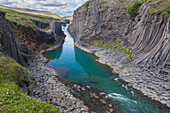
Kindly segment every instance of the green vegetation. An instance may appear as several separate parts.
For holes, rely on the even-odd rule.
[[[1,80],[6,79],[12,81],[13,81],[21,87],[22,87],[26,84],[28,86],[29,86],[31,82],[30,81],[29,77],[31,77],[34,75],[31,72],[27,71],[28,70],[17,63],[12,59],[8,57],[1,56],[0,59],[0,71],[3,76],[0,77]]]
[[[34,98],[28,96],[28,95],[21,93],[21,89],[13,82],[11,82],[7,80],[2,80],[4,81],[0,81],[0,112],[4,112],[17,113],[17,112],[22,113],[27,113],[25,112],[34,113],[60,113],[59,110],[59,108],[42,101],[34,99]]]
[[[92,1],[90,0],[85,3],[86,9],[86,11],[88,11],[88,7],[90,2]]]
[[[41,50],[45,50],[51,47],[53,45],[51,44],[46,44],[42,46],[38,49]]]
[[[30,14],[39,15],[43,16],[50,17],[62,20],[64,18],[59,16],[59,15],[46,11],[39,11],[31,9],[15,8],[4,6],[0,6],[0,8],[13,10],[14,11],[25,13]]]
[[[50,29],[50,26],[48,26],[42,30],[47,31]]]
[[[64,17],[63,21],[64,20],[73,20],[73,16],[68,16]]]
[[[95,40],[93,44],[98,47],[101,47],[103,45],[103,41],[97,40],[96,41]]]
[[[97,47],[102,47],[103,48],[116,50],[120,51],[123,55],[127,56],[131,59],[133,59],[134,54],[133,54],[132,50],[129,49],[124,46],[123,45],[123,41],[119,40],[116,40],[116,42],[110,43],[104,43],[103,41],[97,40],[93,42],[93,46],[94,45]]]
[[[88,11],[89,3],[92,2],[96,2],[94,1],[99,2],[99,0],[95,0],[91,1],[93,0],[89,0],[85,3],[86,9],[86,11]]]
[[[42,101],[38,100],[35,99],[27,95],[22,93],[20,87],[22,87],[25,85],[28,87],[30,84],[31,83],[29,77],[34,75],[31,72],[27,71],[27,69],[18,64],[12,59],[8,57],[2,55],[2,53],[0,53],[1,54],[0,57],[0,111],[1,113],[3,112],[18,113],[16,112],[23,113],[27,112],[32,113],[60,113],[59,108],[60,107],[54,107],[54,106]]]
[[[170,13],[167,13],[164,15],[164,19],[167,20],[170,18]],[[170,21],[170,20],[169,19],[169,21]]]
[[[167,20],[169,17],[170,19],[170,1],[168,0],[154,0],[150,3],[152,7],[152,8],[149,13],[152,13],[150,14],[155,13],[162,12],[166,12],[165,17],[164,15],[164,19]]]
[[[50,24],[51,20],[52,21],[50,17],[43,16],[34,14],[30,14],[21,12],[13,11],[14,10],[4,9],[0,8],[0,11],[6,12],[6,18],[11,22],[16,22],[19,26],[20,24],[27,27],[32,27],[33,29],[37,29],[37,27],[35,23],[33,22],[35,21],[42,22],[40,23]]]
[[[150,2],[150,4],[152,7],[150,11],[148,12],[152,14],[154,13],[165,12],[167,13],[165,14],[164,18],[166,21],[169,17],[170,19],[170,1],[168,0],[152,0],[151,2],[147,0],[135,0],[131,2],[127,5],[127,12],[130,16],[134,17],[138,14],[138,10],[142,4],[144,2],[148,2],[146,1]]]
[[[135,0],[131,2],[130,2],[127,7],[127,12],[130,16],[134,17],[138,14],[138,10],[144,1],[145,0]]]

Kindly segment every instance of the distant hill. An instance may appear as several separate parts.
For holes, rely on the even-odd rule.
[[[51,17],[62,20],[65,18],[59,16],[59,15],[46,11],[39,11],[31,9],[28,9],[16,8],[9,7],[0,5],[0,8],[13,10],[14,11],[26,13],[31,14],[35,14],[45,16]]]
[[[73,20],[73,16],[67,16],[62,18],[66,19],[64,20]]]

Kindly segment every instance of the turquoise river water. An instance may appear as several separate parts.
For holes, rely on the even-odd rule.
[[[66,36],[64,44],[59,48],[55,50],[54,50],[44,53],[44,56],[51,60],[46,64],[47,66],[55,69],[58,70],[60,75],[64,76],[65,79],[77,82],[88,85],[92,87],[96,87],[99,89],[105,90],[108,94],[108,97],[114,98],[112,99],[117,102],[118,108],[124,113],[170,113],[170,109],[160,104],[145,97],[138,92],[132,89],[128,89],[126,85],[119,81],[116,75],[117,74],[113,74],[111,69],[106,66],[99,63],[95,61],[96,57],[92,54],[87,53],[78,48],[74,46],[74,40],[73,38],[67,30],[67,27],[63,27],[63,30]]]

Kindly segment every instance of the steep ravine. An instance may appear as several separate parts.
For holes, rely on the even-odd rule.
[[[118,0],[112,1],[108,1],[102,0],[96,1],[94,0],[88,4],[88,8],[85,4],[75,11],[73,17],[72,25],[70,25],[69,30],[74,37],[75,37],[76,43],[75,45],[84,50],[88,52],[93,52],[99,57],[98,61],[101,63],[106,64],[112,68],[114,72],[118,73],[121,79],[128,83],[128,86],[132,87],[140,91],[145,95],[166,105],[170,108],[170,89],[169,85],[170,80],[169,51],[169,43],[170,37],[169,22],[163,18],[165,13],[150,14],[149,12],[151,8],[148,2],[147,3],[143,3],[138,12],[138,15],[135,17],[130,17],[126,12],[126,8],[127,4]],[[123,40],[126,47],[131,49],[134,55],[133,59],[130,59],[122,54],[120,51],[96,47],[92,44],[95,40],[99,40],[105,42],[114,42],[118,39]]]

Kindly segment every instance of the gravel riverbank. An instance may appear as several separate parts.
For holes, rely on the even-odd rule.
[[[33,96],[36,98],[40,98],[39,99],[50,103],[54,105],[58,106],[62,108],[61,111],[65,113],[84,113],[88,112],[88,108],[85,106],[83,101],[79,99],[74,97],[71,93],[69,88],[63,83],[61,82],[57,79],[58,75],[58,73],[54,70],[45,66],[45,64],[48,60],[45,58],[44,58],[42,54],[37,55],[37,53],[29,58],[29,68],[28,66],[29,71],[33,72],[34,76],[35,75],[32,79],[33,85],[34,85],[31,94]]]

